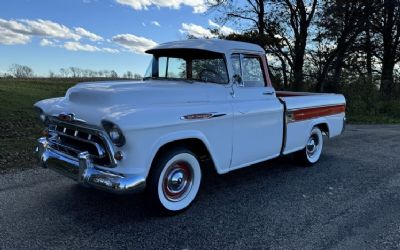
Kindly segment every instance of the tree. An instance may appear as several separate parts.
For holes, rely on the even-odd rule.
[[[129,79],[133,78],[133,75],[131,71],[127,71],[123,76],[123,78],[128,78]]]
[[[318,0],[247,0],[243,7],[237,7],[234,0],[219,0],[215,1],[210,1],[212,7],[220,10],[223,16],[220,20],[225,22],[230,20],[239,22],[248,23],[246,32],[256,31],[257,36],[255,37],[259,44],[268,50],[278,58],[282,65],[284,78],[287,79],[286,74],[286,65],[290,66],[294,78],[293,87],[296,90],[303,90],[304,80],[303,70],[309,30],[316,11]],[[270,43],[262,45],[260,41],[269,41]],[[267,34],[269,38],[264,38]]]
[[[382,64],[381,84],[380,91],[384,97],[391,97],[394,86],[394,72],[395,64],[399,62],[400,58],[399,57],[400,28],[400,7],[399,0],[381,0],[382,5],[381,12],[376,16],[375,21],[376,26],[382,37],[383,49],[381,54]]]
[[[29,78],[34,76],[33,70],[30,67],[22,65],[17,64],[13,64],[9,67],[9,71],[14,77],[19,78]]]
[[[309,36],[309,30],[314,17],[317,6],[318,0],[271,0],[271,4],[275,7],[273,13],[276,25],[278,26],[278,30],[283,33],[274,35],[278,35],[282,38],[282,42],[287,46],[288,51],[286,52],[280,49],[281,55],[287,60],[293,71],[294,82],[293,83],[293,89],[299,91],[304,90],[304,77],[303,70],[307,45],[307,40]]]
[[[134,80],[142,80],[143,79],[142,75],[141,75],[137,73],[135,73],[133,77]]]
[[[76,78],[78,78],[82,76],[82,69],[81,69],[77,67],[69,67],[69,71],[71,72],[71,77]]]
[[[50,70],[49,73],[49,78],[55,78],[56,76],[54,72]]]
[[[116,71],[115,70],[111,70],[110,73],[110,77],[114,79],[119,77],[118,76],[118,75]]]
[[[61,76],[64,77],[69,77],[70,73],[69,69],[65,68],[60,68],[60,70],[59,71]]]
[[[323,91],[326,78],[329,72],[333,70],[332,83],[335,84],[339,84],[347,53],[351,52],[355,53],[355,42],[366,29],[369,20],[373,10],[374,5],[372,0],[356,0],[352,1],[342,0],[326,0],[321,8],[322,10],[317,22],[319,33],[315,39],[320,44],[325,45],[317,48],[324,51],[319,50],[318,55],[324,58],[319,62],[321,67],[318,73],[316,85],[316,91]],[[353,51],[348,51],[352,48],[353,46]]]

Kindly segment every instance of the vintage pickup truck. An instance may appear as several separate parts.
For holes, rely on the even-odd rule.
[[[269,78],[265,51],[257,45],[232,41],[195,39],[161,44],[147,51],[153,58],[142,82],[116,81],[81,83],[69,89],[64,97],[43,100],[34,104],[45,127],[36,150],[42,166],[56,170],[76,180],[83,185],[117,193],[127,193],[145,191],[149,202],[164,211],[173,212],[182,211],[192,203],[199,191],[203,167],[212,166],[219,175],[260,162],[293,153],[300,162],[309,165],[316,163],[320,158],[323,147],[323,134],[330,138],[341,135],[345,126],[345,99],[342,95],[284,92],[275,91]],[[205,160],[212,163],[204,165]]]

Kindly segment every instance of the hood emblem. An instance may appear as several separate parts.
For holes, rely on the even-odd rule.
[[[68,114],[62,113],[58,115],[58,119],[61,119],[59,120],[70,122],[75,120],[75,115],[72,113]]]

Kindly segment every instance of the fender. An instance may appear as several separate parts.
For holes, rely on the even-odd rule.
[[[328,130],[328,135],[330,139],[329,133],[330,135],[329,131],[331,130],[329,123],[325,117],[318,117],[320,118],[313,119],[309,124],[306,136],[305,142],[306,144],[307,139],[310,134],[312,130],[315,126],[323,124],[327,126]]]
[[[175,132],[167,134],[161,137],[156,141],[154,143],[146,158],[147,166],[149,166],[148,171],[149,171],[153,160],[157,153],[160,149],[163,146],[167,144],[178,140],[191,139],[198,139],[203,142],[209,153],[214,164],[215,168],[218,173],[224,173],[222,172],[218,162],[214,159],[213,155],[214,155],[212,148],[208,140],[205,135],[201,132],[196,130],[185,130],[183,131]]]

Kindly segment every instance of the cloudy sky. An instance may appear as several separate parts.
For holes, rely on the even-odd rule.
[[[219,28],[221,33],[229,33],[234,31],[228,27],[221,27],[213,21],[213,14],[206,12],[205,0],[5,0],[0,2],[0,73],[5,73],[11,64],[16,63],[31,66],[37,75],[48,75],[49,70],[56,72],[63,67],[75,66],[83,68],[96,70],[105,69],[114,69],[120,74],[129,70],[135,73],[144,73],[150,58],[142,52],[159,43],[175,40],[185,39],[188,34],[198,37],[213,37],[208,28]]]

